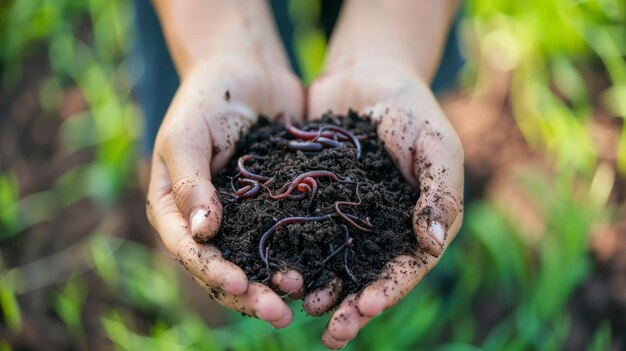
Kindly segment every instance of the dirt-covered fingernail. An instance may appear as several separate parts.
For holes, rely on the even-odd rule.
[[[444,227],[441,223],[434,221],[430,224],[429,229],[429,234],[436,240],[439,245],[443,246],[445,238],[445,234],[446,232]]]
[[[302,289],[303,282],[303,278],[297,271],[293,270],[288,270],[281,278],[280,287],[282,291],[289,292],[295,292]]]
[[[205,232],[205,228],[207,224],[207,218],[209,214],[208,210],[204,208],[201,208],[194,211],[190,216],[190,230],[193,236],[194,240],[199,241],[206,241]]]
[[[293,312],[289,309],[279,320],[271,322],[270,323],[274,328],[278,328],[278,329],[287,327],[292,321],[293,319]]]
[[[327,330],[323,333],[322,337],[322,341],[324,345],[330,349],[338,350],[339,349],[343,349],[347,345],[348,341],[341,341],[336,339],[331,336],[329,331]]]
[[[445,238],[445,228],[441,223],[436,221],[430,222],[426,219],[422,217],[418,217],[416,224],[416,236],[421,247],[425,252],[434,257],[439,257],[443,251],[443,245]]]
[[[439,222],[433,221],[428,226],[425,235],[421,237],[420,243],[425,250],[431,255],[435,257],[439,257],[443,251],[443,245],[445,238],[445,229],[443,225]]]
[[[272,277],[272,284],[282,291],[287,293],[291,293],[296,292],[302,289],[303,282],[303,278],[298,272],[293,270],[290,270],[286,272],[279,272],[275,273]]]

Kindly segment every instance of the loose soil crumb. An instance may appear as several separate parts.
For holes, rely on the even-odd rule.
[[[292,138],[281,124],[261,118],[239,142],[235,155],[219,176],[216,183],[224,209],[222,225],[214,241],[225,257],[242,268],[251,281],[268,282],[270,273],[293,267],[304,275],[306,292],[326,286],[331,278],[342,280],[342,296],[355,292],[378,277],[385,264],[397,256],[416,252],[417,246],[411,223],[412,210],[419,194],[405,181],[384,148],[384,143],[377,138],[375,126],[368,117],[360,117],[351,111],[346,117],[327,115],[320,120],[306,125],[302,129],[317,130],[321,124],[333,124],[341,126],[366,139],[361,141],[362,155],[360,160],[355,160],[356,153],[352,145],[340,148],[327,148],[315,155],[306,155],[300,151],[294,152],[286,149],[286,142]],[[272,199],[265,188],[254,198],[232,201],[231,177],[237,174],[237,159],[246,153],[262,157],[246,162],[246,167],[254,173],[277,178],[269,187],[275,195],[282,185],[304,172],[318,170],[328,170],[341,177],[348,177],[350,181],[332,181],[327,177],[317,179],[319,187],[311,206],[307,208],[307,200]],[[373,226],[372,232],[361,231],[337,217],[325,221],[287,224],[276,231],[269,241],[269,269],[259,256],[259,242],[262,235],[279,220],[300,215],[306,217],[335,213],[334,203],[338,201],[358,202],[360,196],[361,206],[342,205],[343,212],[365,218],[369,217]],[[343,253],[336,255],[324,265],[323,260],[346,240],[341,224],[346,224],[353,242],[348,255],[348,266],[357,279],[356,285],[345,272]]]

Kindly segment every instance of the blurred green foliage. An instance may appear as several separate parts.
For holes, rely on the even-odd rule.
[[[463,30],[477,43],[478,55],[470,55],[462,76],[468,92],[480,90],[488,78],[486,65],[511,73],[510,99],[515,119],[528,144],[555,162],[551,178],[530,166],[515,179],[543,218],[541,240],[527,240],[503,203],[480,200],[467,205],[464,231],[432,274],[395,308],[369,324],[347,349],[393,350],[423,348],[441,350],[559,350],[571,328],[571,317],[566,307],[573,291],[591,272],[586,240],[592,224],[600,218],[610,216],[608,200],[615,177],[612,168],[603,167],[588,127],[598,107],[592,99],[587,77],[594,72],[605,71],[609,80],[599,103],[615,116],[626,117],[626,67],[625,2],[618,0],[531,0],[523,2],[500,0],[474,0],[466,2]],[[52,72],[38,94],[42,107],[50,112],[58,108],[64,87],[76,86],[88,104],[87,110],[64,120],[60,130],[63,146],[68,152],[89,148],[95,150],[95,159],[62,175],[51,189],[19,198],[19,181],[13,173],[0,174],[0,243],[87,197],[108,210],[134,181],[135,145],[142,126],[132,99],[128,59],[132,35],[132,9],[128,0],[30,0],[0,4],[0,60],[5,90],[18,89],[24,60],[45,49]],[[150,247],[116,238],[100,228],[91,233],[83,247],[88,266],[93,267],[117,302],[98,317],[106,337],[120,350],[251,350],[322,349],[319,339],[327,319],[307,317],[296,304],[294,325],[279,332],[256,320],[230,313],[231,324],[210,330],[190,303],[190,295],[183,289],[171,259]],[[291,0],[290,15],[296,22],[296,51],[307,83],[322,70],[326,41],[317,23],[320,3],[310,0]],[[53,308],[79,346],[86,344],[81,311],[91,288],[78,276],[70,276],[59,288]],[[22,325],[17,297],[24,288],[22,267],[5,268],[0,257],[0,306],[5,324],[15,333]],[[608,321],[599,326],[589,346],[589,350],[608,350],[612,337]],[[616,152],[619,172],[626,175],[626,123]],[[480,320],[483,308],[498,312],[499,318],[488,323]],[[81,25],[93,29],[90,39],[78,36]],[[138,313],[146,315],[147,328],[139,328]],[[0,342],[0,351],[11,346]]]
[[[122,195],[122,188],[134,185],[136,158],[134,144],[140,132],[140,123],[130,92],[132,86],[128,70],[128,62],[122,58],[129,52],[132,13],[129,1],[111,1],[95,0],[89,1],[67,0],[51,1],[38,0],[3,2],[0,6],[0,61],[3,87],[7,93],[20,89],[21,79],[28,75],[22,69],[24,61],[43,52],[48,53],[46,66],[50,66],[50,75],[42,85],[38,94],[43,113],[39,118],[48,118],[45,114],[58,110],[66,88],[77,86],[89,109],[63,121],[60,127],[62,148],[68,153],[88,148],[95,152],[95,161],[77,167],[59,177],[50,189],[20,197],[18,177],[9,169],[0,174],[0,242],[16,236],[32,226],[57,217],[61,212],[85,198],[89,198],[106,210]],[[63,252],[50,259],[43,259],[28,266],[7,268],[0,264],[0,304],[4,318],[10,328],[17,332],[20,328],[20,312],[15,295],[27,290],[34,271],[48,283],[56,283],[53,273],[46,277],[49,263],[67,254]],[[74,337],[82,332],[80,316],[82,299],[87,295],[79,278],[72,278],[55,301],[55,309]],[[80,37],[79,33],[91,32],[93,37]],[[91,26],[91,31],[80,30]]]
[[[545,147],[550,154],[554,155],[557,167],[566,172],[576,171],[589,178],[597,167],[598,151],[594,149],[590,134],[587,128],[589,120],[596,111],[590,100],[589,81],[591,71],[601,63],[610,81],[610,86],[603,91],[603,105],[615,116],[626,117],[626,65],[623,60],[626,53],[626,3],[622,0],[575,1],[567,0],[513,2],[502,0],[478,0],[466,2],[471,20],[465,23],[475,31],[481,55],[503,70],[512,70],[511,95],[511,104],[520,129],[531,147]],[[626,123],[617,151],[619,172],[626,175]],[[470,61],[466,70],[480,76],[479,62]]]

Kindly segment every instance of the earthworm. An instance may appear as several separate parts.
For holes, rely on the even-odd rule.
[[[318,187],[317,182],[314,178],[310,177],[305,177],[302,181],[298,186],[297,188],[301,187],[301,186],[308,191],[309,196],[308,197],[308,203],[306,204],[306,208],[310,207],[313,201],[313,199],[317,191]]]
[[[250,179],[239,179],[238,181],[243,184],[245,184],[245,186],[236,191],[235,192],[238,198],[243,198],[243,199],[252,197],[258,193],[261,188],[261,184],[258,181]]]
[[[291,200],[301,200],[308,196],[312,190],[311,186],[308,184],[307,179],[313,179],[308,177],[298,184],[295,189],[299,190],[301,192],[297,194],[289,193],[281,193],[289,187],[290,182],[286,182],[278,191],[280,195],[279,199],[284,198]],[[262,186],[267,189],[272,197],[271,191],[268,187],[268,183],[274,182],[274,178],[272,178],[267,182],[262,185]],[[314,188],[315,192],[317,189],[317,183],[315,183]]]
[[[266,254],[265,256],[266,244],[273,233],[280,227],[287,224],[296,223],[310,222],[315,221],[324,221],[336,216],[334,213],[321,216],[313,217],[290,217],[280,220],[276,223],[262,235],[259,244],[259,255],[264,264],[268,265],[268,260]]]
[[[324,146],[328,146],[333,148],[337,148],[345,146],[345,143],[337,140],[331,139],[324,137],[320,137],[316,139],[316,143],[318,143]]]
[[[339,209],[339,205],[358,205],[358,203],[344,201],[340,201],[335,203],[335,208],[338,215],[340,216],[350,224],[356,228],[362,231],[367,232],[372,232],[372,228],[367,228],[362,226],[358,224],[349,217]]]
[[[244,155],[239,158],[238,161],[237,166],[238,164],[239,173],[245,177],[246,178],[252,179],[257,181],[266,182],[270,180],[272,178],[253,173],[246,169],[245,166],[245,162],[251,159],[258,158],[252,155]]]
[[[348,256],[349,250],[345,249],[347,250],[344,250],[344,268],[347,274],[352,281],[356,284],[358,284],[358,282],[355,276],[348,266]]]
[[[238,198],[239,197],[245,193],[253,187],[249,185],[247,185],[235,191],[235,196],[236,194]]]
[[[285,197],[292,200],[300,200],[309,195],[310,197],[311,192],[317,192],[317,183],[313,178],[307,177],[302,180],[296,187],[296,190],[300,191],[300,194],[289,194]],[[284,185],[282,189],[286,188]]]
[[[317,152],[321,151],[324,147],[323,143],[318,142],[304,141],[304,142],[292,140],[291,140],[287,143],[287,147],[291,150],[299,150],[309,152]]]
[[[323,264],[325,264],[332,258],[339,253],[345,248],[351,246],[353,240],[349,235],[347,227],[343,224],[341,224],[342,230],[344,231],[346,238],[344,242],[339,248],[335,250],[331,253],[324,259]]]
[[[307,184],[301,184],[302,188],[303,189],[297,189],[301,191],[301,193],[297,194],[288,194],[285,198],[292,200],[301,200],[307,197],[308,196],[311,189]]]
[[[341,213],[353,221],[359,221],[363,223],[368,227],[373,227],[373,225],[370,221],[369,217],[368,217],[365,219],[363,219],[357,216],[352,214],[346,213],[342,211]],[[341,217],[345,219],[343,216]]]
[[[323,131],[328,130],[334,131],[348,138],[354,146],[356,150],[356,160],[360,159],[361,153],[361,145],[359,140],[354,134],[347,130],[338,126],[332,125],[322,125],[318,131],[318,135],[311,141],[318,141],[319,137],[323,137]]]
[[[285,127],[288,133],[297,138],[305,140],[311,140],[319,136],[330,137],[331,139],[334,133],[327,133],[320,135],[318,131],[304,131],[294,127],[289,118],[287,114],[281,112],[277,118],[282,118],[284,121]]]
[[[334,204],[337,214],[353,226],[358,229],[367,232],[372,232],[372,226],[369,220],[363,222],[367,224],[368,228],[362,226],[358,224],[349,216],[344,213],[340,210],[339,205],[352,205],[357,206],[361,205],[361,199],[358,190],[358,183],[355,191],[359,202],[338,201]]]
[[[337,181],[348,180],[340,178],[332,172],[321,170],[316,171],[312,171],[306,172],[301,174],[292,181],[290,183],[288,182],[283,185],[279,191],[280,193],[289,183],[290,185],[285,192],[277,195],[269,194],[271,198],[276,200],[284,198],[288,196],[304,179],[308,177],[312,178],[327,177],[331,178],[333,180]]]

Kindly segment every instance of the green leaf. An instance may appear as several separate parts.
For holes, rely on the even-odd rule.
[[[588,351],[603,351],[612,349],[613,340],[612,335],[612,329],[610,321],[606,321],[600,325],[595,332],[587,348]]]
[[[11,331],[15,333],[20,332],[22,324],[21,311],[16,297],[13,291],[12,284],[9,278],[1,271],[2,275],[0,275],[0,305],[6,324]]]

